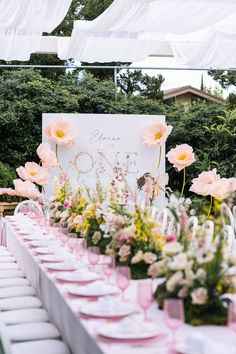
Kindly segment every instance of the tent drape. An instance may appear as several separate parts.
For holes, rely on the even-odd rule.
[[[235,45],[236,21],[236,0],[127,0],[115,0],[105,12],[93,21],[75,21],[71,39],[66,43],[58,39],[58,54],[61,59],[73,58],[77,60],[90,62],[129,61],[139,61],[150,55],[160,54],[160,48],[163,42],[168,42],[177,61],[188,66],[201,67],[232,67],[236,67]]]
[[[65,16],[68,10],[72,0],[0,0],[0,58],[7,61],[14,60],[30,60],[30,53],[37,51],[40,46],[41,39],[43,31],[49,33],[59,25]]]

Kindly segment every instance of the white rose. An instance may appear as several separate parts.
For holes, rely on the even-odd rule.
[[[146,264],[150,264],[154,263],[157,259],[157,256],[154,254],[150,252],[146,252],[143,257],[143,259]]]
[[[160,276],[164,274],[165,272],[165,262],[163,259],[162,261],[156,262],[150,265],[148,269],[148,275],[152,277],[153,278],[159,277]]]
[[[177,295],[179,298],[185,298],[187,297],[189,292],[189,288],[187,286],[183,286],[179,291]]]
[[[183,278],[183,273],[181,271],[177,271],[179,272],[174,273],[169,279],[166,284],[166,288],[169,292],[173,292],[177,286],[178,284],[179,286]]]
[[[169,263],[169,269],[172,270],[183,270],[187,267],[188,263],[188,258],[186,253],[180,253],[174,257]]]
[[[176,242],[170,242],[168,243],[164,246],[162,251],[164,255],[172,255],[182,252],[183,248],[183,247],[180,243]]]
[[[135,264],[141,262],[143,259],[143,251],[139,250],[131,260],[131,264]]]
[[[208,298],[208,293],[206,289],[202,287],[198,288],[197,288],[191,292],[192,304],[201,305],[205,304],[207,302]]]
[[[197,279],[202,282],[204,282],[206,278],[207,275],[205,270],[203,268],[199,268],[196,273],[196,277],[195,275],[196,279]]]

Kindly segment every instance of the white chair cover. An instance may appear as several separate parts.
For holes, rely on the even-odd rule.
[[[23,323],[32,322],[48,322],[49,318],[46,310],[38,308],[33,308],[35,309],[24,309],[8,311],[5,311],[1,313],[1,317],[3,321],[6,325],[10,325]]]

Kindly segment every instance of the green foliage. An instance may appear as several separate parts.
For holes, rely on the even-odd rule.
[[[229,71],[231,70],[225,71],[216,70],[212,70],[207,73],[215,80],[225,89],[231,86],[236,86],[236,72],[234,71]]]
[[[16,177],[14,169],[9,166],[9,165],[2,162],[0,162],[0,188],[7,188],[12,187],[13,183],[12,182]]]

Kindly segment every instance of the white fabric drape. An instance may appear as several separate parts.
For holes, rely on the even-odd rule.
[[[72,0],[0,0],[0,58],[7,61],[14,60],[29,60],[31,53],[36,51],[40,48],[41,37],[43,32],[49,33],[59,25],[65,16],[68,10]]]
[[[127,0],[115,0],[105,12],[93,21],[75,21],[71,39],[67,42],[58,39],[58,54],[61,59],[73,58],[82,61],[92,62],[127,61],[139,61],[152,54],[161,54],[159,50],[163,41],[168,41],[177,60],[189,66],[201,67],[205,66],[216,67],[236,67],[235,47],[236,19],[236,0]],[[204,30],[200,37],[196,36],[200,30]],[[187,42],[184,36],[191,34]],[[195,35],[194,42],[191,38],[193,32]],[[171,41],[171,35],[174,35],[175,39]]]

